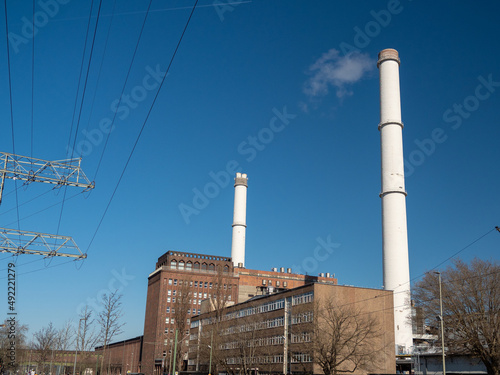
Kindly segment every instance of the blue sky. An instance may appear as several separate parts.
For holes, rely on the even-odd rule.
[[[149,1],[118,1],[113,13],[113,0],[103,0],[76,141],[74,136],[79,110],[89,51],[85,55],[79,97],[77,91],[90,7],[90,1],[37,1],[36,9],[38,27],[35,39],[33,140],[31,136],[32,68],[31,2],[7,0],[15,148],[17,154],[28,155],[43,159],[54,160],[66,158],[71,126],[76,155],[83,155],[82,168],[97,186],[94,191],[67,200],[61,213],[64,190],[52,191],[50,185],[34,184],[18,190],[20,229],[55,234],[62,216],[59,234],[72,236],[89,258],[83,263],[25,255],[16,260],[18,320],[29,325],[31,334],[52,321],[58,326],[68,320],[77,321],[77,308],[112,287],[122,288],[125,331],[118,339],[133,337],[143,333],[147,278],[159,256],[169,249],[230,256],[234,189],[226,174],[236,169],[249,175],[246,267],[256,269],[286,266],[312,274],[334,272],[340,284],[379,288],[382,284],[379,117],[377,52],[388,47],[399,50],[404,145],[411,277],[415,279],[500,224],[500,147],[500,64],[498,2],[443,1],[431,4],[416,0],[335,2],[323,0],[212,1],[200,0],[130,162],[93,242],[91,242],[157,91],[161,73],[165,71],[189,15],[193,1],[153,1],[124,93],[126,97],[117,105]],[[2,124],[1,151],[12,152],[12,142],[5,27],[0,27],[0,119]],[[500,232],[491,232],[459,254],[463,258],[498,259]],[[8,179],[0,212],[0,227],[17,228],[15,182]],[[338,244],[329,258],[318,262],[313,255],[320,239]],[[87,47],[92,43],[98,0],[94,2]],[[114,107],[117,113],[104,155],[103,150]],[[1,255],[4,284],[10,255]],[[79,193],[80,189],[67,189],[66,198]],[[6,284],[1,293],[7,313]]]

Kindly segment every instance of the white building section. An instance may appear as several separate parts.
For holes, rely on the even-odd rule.
[[[403,354],[411,351],[412,345],[412,339],[409,265],[407,231],[406,208],[406,195],[404,177],[404,170],[401,111],[400,101],[399,70],[400,62],[398,52],[393,49],[385,49],[379,53],[378,66],[380,74],[380,120],[379,129],[381,137],[381,166],[382,188],[380,196],[382,200],[383,279],[385,290],[394,290],[395,343],[397,352]]]
[[[234,212],[233,216],[232,233],[232,244],[231,255],[233,263],[237,267],[240,263],[244,268],[245,262],[245,247],[246,225],[246,205],[247,197],[248,179],[246,174],[236,173],[235,184]]]

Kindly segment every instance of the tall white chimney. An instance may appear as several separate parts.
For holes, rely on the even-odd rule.
[[[246,203],[247,197],[248,179],[246,174],[236,173],[235,184],[234,212],[233,216],[232,233],[232,244],[231,255],[234,266],[237,266],[241,263],[244,268],[245,262],[245,246],[246,224]]]
[[[406,193],[405,188],[402,131],[399,78],[399,68],[400,62],[398,52],[393,49],[386,49],[379,52],[377,65],[380,73],[380,123],[378,127],[381,137],[381,166],[382,188],[380,196],[382,200],[383,280],[385,289],[394,291],[395,341],[397,353],[410,352],[413,345],[412,340],[409,263],[406,212]]]

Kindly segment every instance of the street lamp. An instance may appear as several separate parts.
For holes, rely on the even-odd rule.
[[[211,345],[209,346],[210,350],[210,354],[209,367],[209,375],[211,375],[212,356],[213,339],[213,329],[211,332]]]
[[[73,375],[75,375],[76,371],[77,355],[78,347],[78,343],[80,332],[80,324],[82,320],[87,320],[86,316],[85,318],[81,318],[79,321],[78,328],[78,332],[76,342],[75,356],[74,363]]]
[[[440,321],[441,331],[442,356],[443,375],[446,375],[445,361],[445,357],[444,336],[444,326],[443,315],[442,294],[442,293],[441,273],[437,271],[433,272],[438,275],[439,285],[440,307],[440,314],[438,317]]]

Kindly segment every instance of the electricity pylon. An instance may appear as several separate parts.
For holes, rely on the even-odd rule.
[[[18,230],[4,228],[0,228],[0,252],[5,253],[13,253],[18,255],[23,254],[30,254],[43,255],[47,257],[57,256],[68,257],[83,259],[88,255],[83,254],[71,237],[33,232]],[[62,249],[68,249],[74,253],[62,253],[58,251]]]
[[[52,161],[43,160],[4,152],[0,152],[0,174],[1,178],[0,193],[0,202],[1,204],[5,178],[25,181],[25,184],[36,182],[42,182],[57,185],[57,187],[68,186],[82,187],[86,191],[94,188],[95,184],[89,181],[81,168],[81,158]]]
[[[95,188],[94,183],[89,181],[81,168],[81,158],[52,161],[43,160],[4,152],[0,152],[0,202],[1,204],[5,178],[24,181],[26,185],[33,182],[42,182],[56,185],[56,188],[63,186],[83,187],[85,191]],[[59,256],[83,259],[87,257],[80,250],[71,237],[3,228],[0,228],[0,252],[13,253],[17,255],[24,254],[30,254],[43,255],[47,257]],[[60,253],[60,249],[68,249],[74,253]]]

